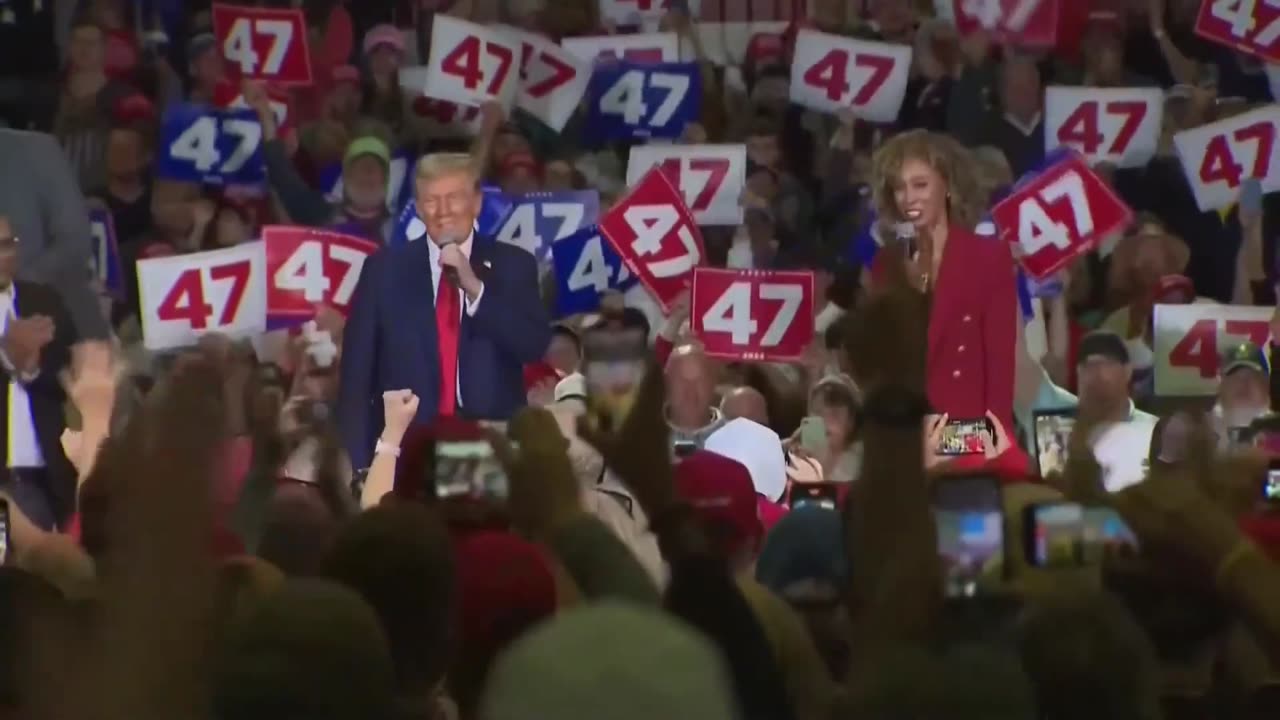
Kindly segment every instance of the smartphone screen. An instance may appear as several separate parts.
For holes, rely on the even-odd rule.
[[[605,325],[588,331],[583,337],[583,371],[587,387],[589,412],[588,420],[600,428],[607,431],[615,430],[623,424],[630,410],[643,377],[649,352],[646,338],[642,330]]]
[[[8,558],[10,550],[10,510],[8,502],[0,498],[0,566],[8,565]]]
[[[800,446],[813,457],[824,458],[828,451],[828,442],[825,421],[821,416],[812,415],[802,418],[800,429]]]
[[[1268,468],[1263,485],[1263,500],[1270,504],[1275,504],[1280,505],[1280,466],[1276,461],[1272,461],[1271,467]]]
[[[970,475],[941,478],[933,488],[933,507],[937,533],[938,551],[943,564],[944,589],[948,597],[972,597],[998,585],[1004,577],[1004,537],[1003,514],[999,484],[993,476]]]
[[[460,498],[504,502],[508,495],[508,481],[505,471],[487,440],[482,439],[438,439],[435,450],[435,474],[436,496],[441,499]]]
[[[1088,507],[1084,509],[1083,544],[1086,560],[1098,559],[1105,554],[1128,553],[1138,550],[1138,541],[1136,536],[1120,517],[1114,509],[1105,507]]]
[[[808,505],[815,505],[829,509],[836,509],[838,502],[838,488],[836,483],[821,482],[819,483],[795,483],[791,485],[788,500],[789,506],[793,509]]]
[[[1065,469],[1070,438],[1075,424],[1075,416],[1068,414],[1056,413],[1036,414],[1033,421],[1035,450],[1041,478],[1054,473],[1062,473]]]
[[[983,433],[990,433],[990,428],[987,420],[983,418],[974,420],[950,420],[943,430],[943,436],[938,450],[938,454],[951,456],[960,455],[981,454],[985,451],[983,437]]]
[[[697,443],[686,441],[677,441],[673,443],[673,453],[676,458],[684,459],[694,454],[699,449]]]
[[[1030,506],[1027,510],[1026,526],[1028,534],[1026,557],[1031,564],[1041,567],[1073,567],[1082,563],[1084,555],[1083,548],[1085,510],[1081,505],[1074,503],[1047,503]]]

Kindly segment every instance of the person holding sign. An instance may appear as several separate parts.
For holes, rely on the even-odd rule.
[[[1007,244],[998,240],[991,222],[978,223],[987,200],[985,187],[973,173],[979,164],[969,151],[949,136],[922,131],[913,131],[899,135],[882,146],[873,159],[873,191],[879,219],[889,226],[885,236],[899,238],[877,253],[872,269],[874,281],[883,286],[888,262],[904,264],[908,282],[932,298],[928,340],[926,391],[935,411],[954,420],[971,419],[979,422],[991,411],[1007,428],[1012,426],[1013,387],[1017,325],[1020,316],[1012,255]]]
[[[415,173],[415,206],[426,228],[426,240],[385,247],[367,259],[353,297],[343,340],[338,411],[344,441],[356,468],[368,466],[374,452],[396,452],[399,448],[377,440],[383,419],[379,399],[384,391],[409,389],[422,400],[414,422],[429,423],[441,417],[460,416],[472,419],[506,420],[526,402],[522,365],[541,359],[550,342],[550,324],[539,294],[538,273],[534,258],[522,249],[479,235],[475,229],[483,201],[479,180],[470,154],[436,154],[422,158]]]

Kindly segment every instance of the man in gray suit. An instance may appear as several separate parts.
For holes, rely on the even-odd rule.
[[[102,339],[109,337],[109,327],[90,285],[91,236],[85,200],[67,160],[56,140],[47,134],[0,128],[0,216],[7,216],[20,243],[19,279],[46,284],[57,289],[81,338]]]

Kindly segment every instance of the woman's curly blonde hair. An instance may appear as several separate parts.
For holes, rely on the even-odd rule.
[[[902,222],[906,219],[900,216],[893,193],[899,181],[903,164],[909,159],[921,160],[940,174],[948,192],[948,213],[951,224],[971,229],[978,223],[987,207],[990,188],[981,180],[978,160],[970,150],[948,135],[919,130],[913,130],[897,135],[882,145],[874,154],[872,162],[873,198],[880,221]]]

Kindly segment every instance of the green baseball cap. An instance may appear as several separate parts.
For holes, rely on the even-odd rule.
[[[365,156],[374,156],[381,160],[385,166],[390,166],[390,151],[386,144],[380,139],[374,136],[362,136],[352,141],[348,146],[344,155],[343,164],[344,168],[357,158]]]

